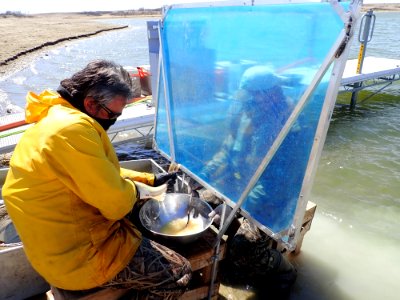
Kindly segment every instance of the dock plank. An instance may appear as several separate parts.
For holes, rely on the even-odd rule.
[[[387,76],[400,75],[400,60],[394,59],[382,58],[369,56],[364,58],[361,75],[356,73],[357,69],[358,59],[352,59],[347,61],[341,82],[342,85],[347,85],[368,80],[378,79],[378,78]]]

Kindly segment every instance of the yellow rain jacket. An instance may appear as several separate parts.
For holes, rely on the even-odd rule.
[[[154,184],[154,175],[120,168],[116,154],[106,132],[96,121],[72,106],[57,93],[49,91],[45,91],[39,95],[32,93],[27,94],[26,121],[30,123],[37,122],[25,132],[15,149],[10,164],[10,168],[2,191],[8,213],[12,219],[23,243],[26,254],[33,267],[52,285],[61,288],[71,290],[89,289],[106,283],[126,266],[136,251],[141,241],[141,233],[124,217],[130,212],[136,200],[136,189],[131,181],[124,179],[124,176],[150,185]]]

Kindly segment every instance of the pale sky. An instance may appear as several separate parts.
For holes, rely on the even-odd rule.
[[[3,13],[7,11],[11,11],[20,12],[26,14],[30,14],[48,12],[67,12],[90,11],[102,11],[125,10],[143,8],[158,8],[165,5],[185,3],[196,2],[219,2],[224,0],[0,0],[0,13]],[[400,3],[400,0],[364,0],[363,4],[376,3]]]
[[[22,13],[28,13],[59,12],[95,11],[104,11],[125,10],[143,8],[159,8],[165,5],[195,2],[217,2],[222,0],[213,1],[207,0],[0,0],[0,12],[11,11],[18,11]]]

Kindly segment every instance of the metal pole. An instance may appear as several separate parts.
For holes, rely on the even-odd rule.
[[[216,278],[217,272],[217,268],[220,252],[220,247],[221,239],[218,239],[217,243],[214,250],[214,254],[212,258],[213,262],[211,273],[211,278],[208,293],[208,297],[206,299],[211,300],[214,290],[214,282]],[[224,222],[226,211],[227,204],[224,201],[220,221],[221,219],[219,229],[220,231],[222,227]]]
[[[362,17],[360,26],[358,39],[360,43],[360,47],[358,56],[358,60],[356,73],[361,75],[363,63],[365,56],[368,41],[371,41],[373,33],[375,21],[375,16],[372,10],[370,10]],[[350,107],[354,109],[357,101],[358,93],[357,89],[356,91],[352,93]],[[363,82],[357,82],[354,86],[355,90],[362,86]],[[372,28],[371,26],[372,23]]]
[[[305,173],[300,193],[301,201],[299,201],[295,216],[299,216],[293,221],[293,227],[295,230],[295,234],[289,237],[289,242],[293,241],[297,242],[302,227],[303,217],[297,211],[306,211],[307,201],[310,194],[315,176],[318,164],[323,148],[325,142],[330,121],[335,104],[340,83],[340,79],[343,73],[350,48],[350,44],[353,37],[354,29],[352,25],[348,33],[349,33],[350,40],[349,40],[348,45],[344,50],[341,56],[337,57],[335,61],[329,82],[329,84],[321,111],[316,132],[314,137],[314,141],[311,150],[310,156]],[[362,5],[356,5],[349,7],[352,14],[356,19],[351,22],[355,23],[358,18],[360,7]]]

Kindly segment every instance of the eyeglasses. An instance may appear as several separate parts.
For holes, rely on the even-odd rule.
[[[110,119],[116,119],[120,116],[121,116],[122,113],[116,113],[112,111],[107,107],[103,104],[102,103],[98,103],[99,106],[107,112],[109,120]]]

